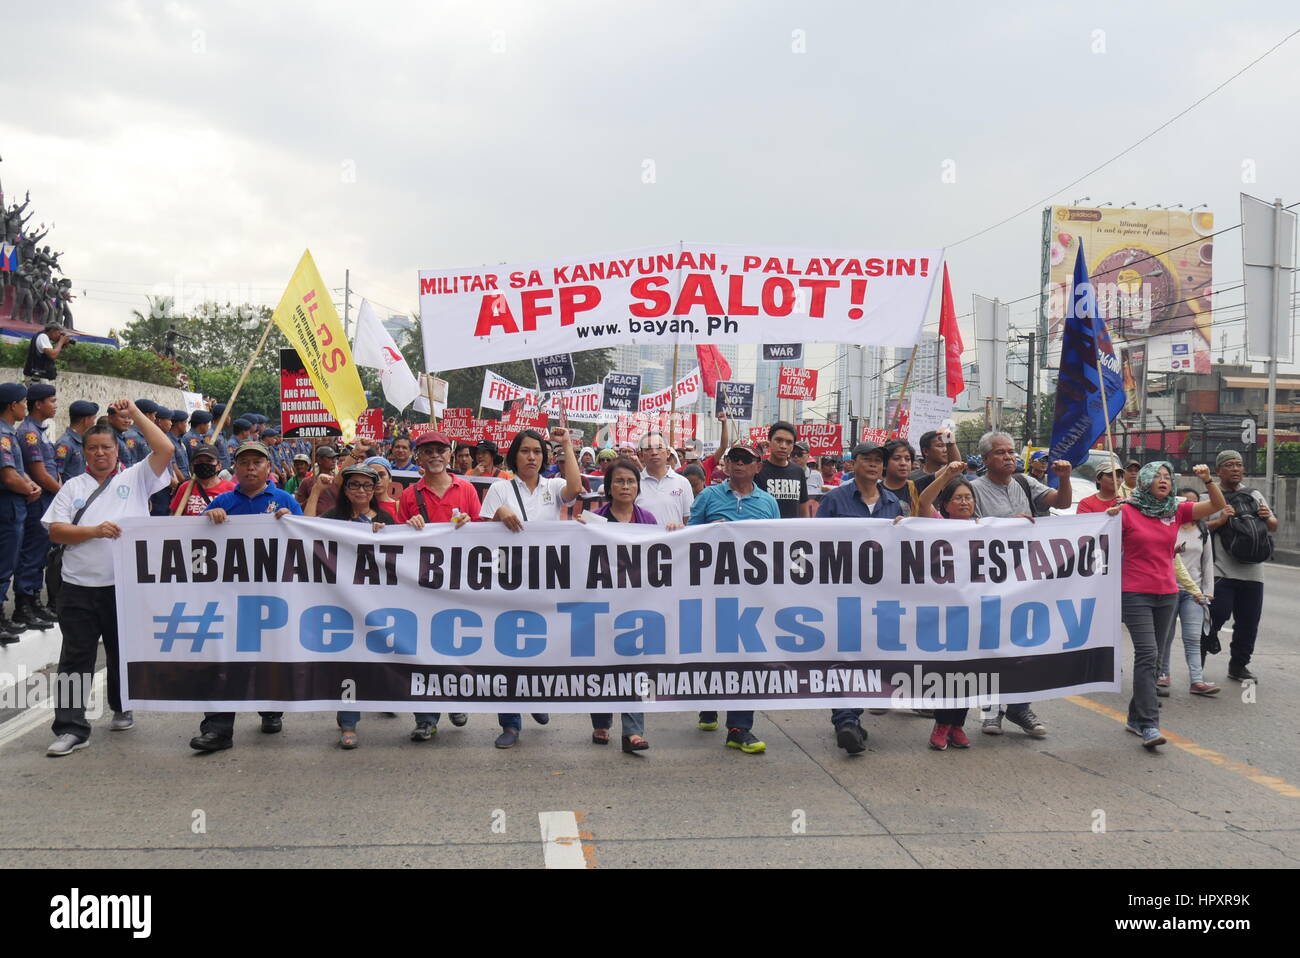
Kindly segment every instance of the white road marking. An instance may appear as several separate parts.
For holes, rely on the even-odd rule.
[[[14,718],[0,725],[0,748],[20,738],[40,725],[52,723],[54,717],[53,709],[42,703],[27,709]],[[93,689],[93,701],[106,704],[105,696],[106,670],[101,669],[95,673]]]
[[[543,843],[545,867],[549,869],[586,869],[587,863],[583,852],[576,815],[573,811],[538,812],[540,828]]]

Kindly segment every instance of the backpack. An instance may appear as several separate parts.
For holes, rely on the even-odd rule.
[[[1268,533],[1267,524],[1257,513],[1257,501],[1251,491],[1243,487],[1233,491],[1224,493],[1228,505],[1232,506],[1236,513],[1217,530],[1220,546],[1233,558],[1242,563],[1259,563],[1267,561],[1272,557],[1274,549],[1274,538]]]

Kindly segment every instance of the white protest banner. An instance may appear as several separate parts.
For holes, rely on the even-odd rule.
[[[480,407],[498,410],[504,409],[505,403],[517,399],[524,398],[532,405],[538,405],[541,397],[536,391],[512,382],[490,370],[486,370],[484,378],[480,402]]]
[[[779,370],[777,397],[802,400],[815,400],[817,392],[818,371],[814,369],[806,369],[798,367],[789,367],[782,365]]]
[[[522,536],[494,523],[383,528],[323,519],[237,516],[218,526],[203,517],[127,519],[113,545],[124,708],[187,711],[289,710],[570,712],[859,707],[951,707],[1029,701],[1120,689],[1120,518],[1094,514],[1033,522],[1022,519],[790,520],[717,523],[668,532],[652,525],[527,522]]]
[[[916,342],[943,262],[941,249],[826,250],[687,243],[531,263],[420,272],[420,306],[426,356],[438,356],[441,369],[478,365],[485,354],[502,361],[627,344],[672,344],[785,343],[795,322],[802,342],[910,346]]]
[[[552,417],[560,418],[562,406],[565,416],[568,420],[588,422],[605,422],[610,418],[610,414],[603,412],[601,407],[604,390],[603,382],[574,387],[568,390],[548,394],[544,407]]]
[[[915,392],[910,394],[910,403],[907,419],[908,436],[918,438],[926,432],[952,426],[951,418],[954,401],[946,396]]]
[[[674,388],[666,388],[657,392],[642,395],[639,400],[639,411],[646,412],[671,409],[673,405],[673,393],[677,393],[675,407],[680,408],[692,405],[703,395],[702,379],[700,370],[698,366],[677,381]]]

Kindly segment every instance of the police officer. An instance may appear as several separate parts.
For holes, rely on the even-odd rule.
[[[225,431],[231,427],[228,421],[224,428],[219,432],[209,436],[206,441],[217,449],[220,464],[224,470],[231,470],[233,463],[230,451],[232,447],[230,436]],[[216,403],[211,408],[211,417],[210,421],[221,422],[221,418],[227,408],[225,403]],[[193,422],[193,415],[190,420]]]
[[[171,428],[169,432],[169,439],[172,443],[176,451],[174,465],[180,475],[182,483],[190,477],[189,454],[190,447],[182,440],[187,431],[189,415],[184,409],[173,409],[171,413]]]
[[[98,404],[84,400],[75,400],[69,407],[70,424],[55,444],[55,461],[60,482],[85,473],[85,463],[83,441],[84,433],[94,424],[99,408]]]
[[[118,449],[118,462],[123,468],[128,467],[136,462],[136,451],[140,443],[138,431],[134,430],[130,412],[123,408],[110,408],[106,416],[107,424],[114,428]]]
[[[47,531],[40,520],[61,487],[55,463],[55,450],[46,438],[42,424],[55,416],[57,403],[55,386],[47,383],[35,383],[27,389],[28,414],[16,428],[25,469],[30,479],[41,488],[41,496],[28,506],[15,580],[15,602],[14,621],[21,625],[42,630],[52,628],[57,617],[40,602],[39,596],[44,583],[44,572],[50,544]]]
[[[210,434],[213,417],[211,413],[205,410],[197,410],[189,415],[190,429],[182,435],[187,460],[192,458],[193,452],[199,445],[210,444],[217,448],[213,438]]]
[[[0,643],[17,640],[25,629],[2,613],[10,582],[18,566],[29,503],[33,503],[41,497],[42,488],[30,480],[26,472],[15,425],[23,420],[27,413],[27,388],[20,383],[0,383]]]
[[[260,439],[268,448],[271,452],[272,470],[277,485],[283,486],[291,470],[286,454],[287,449],[280,436],[280,430],[271,424],[261,425]]]

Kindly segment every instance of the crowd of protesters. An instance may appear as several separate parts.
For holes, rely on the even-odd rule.
[[[387,525],[495,521],[523,536],[534,521],[628,522],[664,528],[749,519],[926,517],[968,522],[993,517],[1046,521],[1073,504],[1072,467],[1038,452],[1022,463],[1009,434],[989,431],[965,459],[948,429],[924,433],[916,449],[903,439],[857,443],[846,456],[811,457],[792,423],[773,422],[763,443],[731,436],[726,418],[716,453],[706,456],[695,439],[674,448],[659,431],[608,448],[576,447],[568,429],[521,430],[503,453],[495,443],[458,444],[436,429],[411,430],[389,419],[383,440],[286,439],[265,415],[244,412],[215,434],[223,406],[188,413],[144,400],[114,402],[106,410],[82,399],[69,404],[69,428],[52,443],[44,432],[60,401],[54,385],[0,383],[0,601],[14,588],[13,613],[0,616],[0,642],[17,641],[26,630],[62,627],[61,677],[79,677],[80,699],[59,703],[49,755],[65,755],[90,744],[85,704],[100,640],[104,642],[111,731],[132,729],[135,717],[120,703],[115,599],[110,545],[125,517],[153,515],[203,516],[217,524],[232,515],[303,516],[368,525],[376,535]],[[1263,566],[1279,521],[1259,492],[1244,485],[1242,457],[1230,449],[1218,454],[1215,471],[1195,466],[1197,485],[1178,487],[1171,463],[1103,463],[1096,471],[1098,490],[1077,503],[1077,511],[1122,515],[1122,617],[1134,649],[1128,728],[1150,750],[1166,742],[1159,729],[1158,699],[1171,694],[1171,651],[1176,631],[1183,647],[1190,695],[1213,696],[1221,688],[1205,679],[1205,656],[1218,650],[1218,631],[1233,620],[1228,679],[1247,683],[1262,608]],[[981,732],[1001,736],[1004,719],[1036,739],[1049,731],[1026,702],[982,710]],[[928,745],[937,750],[969,748],[965,708],[916,712],[934,719]],[[838,708],[830,714],[836,743],[851,755],[866,751],[863,709]],[[190,745],[201,752],[228,749],[233,744],[234,713],[208,713]],[[723,716],[726,746],[754,755],[767,747],[753,732],[754,712],[734,709]],[[633,753],[649,748],[644,713],[622,714],[622,750]],[[499,714],[496,747],[509,749],[521,740],[522,715]],[[359,712],[338,712],[339,747],[357,748]],[[433,740],[440,713],[416,713],[411,740]],[[613,715],[592,714],[592,743],[608,744]],[[262,712],[261,731],[281,732],[282,713]],[[704,711],[696,719],[702,732],[719,729],[719,713]],[[452,724],[464,726],[469,716],[451,712]]]

